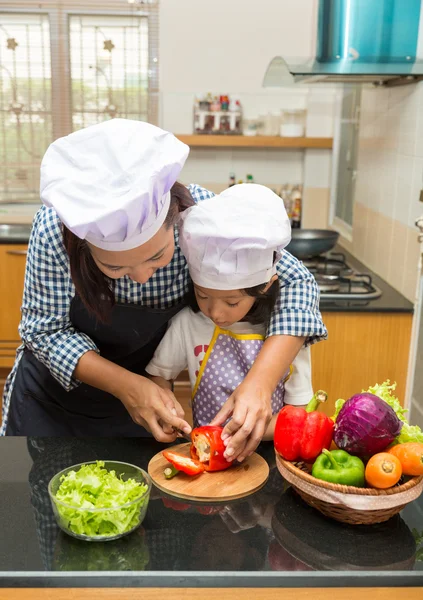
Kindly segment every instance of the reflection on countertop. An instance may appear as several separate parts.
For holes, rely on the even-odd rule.
[[[264,488],[249,497],[229,503],[208,505],[183,501],[164,495],[154,488],[146,516],[141,528],[125,538],[111,542],[88,543],[69,537],[57,528],[47,490],[48,482],[55,473],[68,466],[97,459],[121,460],[146,468],[150,459],[165,447],[153,440],[140,439],[58,438],[0,438],[0,537],[0,587],[52,585],[49,579],[66,587],[78,585],[118,586],[145,585],[194,586],[220,585],[231,586],[292,586],[294,577],[301,574],[301,586],[322,585],[349,585],[348,579],[366,572],[366,584],[373,585],[369,578],[369,571],[381,585],[423,585],[423,549],[419,547],[422,541],[423,519],[423,497],[417,500],[388,522],[372,526],[349,526],[328,519],[305,504],[281,477],[275,466],[272,443],[263,443],[258,450],[271,466],[269,479]],[[14,455],[13,468],[5,458]]]

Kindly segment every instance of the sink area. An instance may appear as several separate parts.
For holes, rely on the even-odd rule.
[[[0,224],[0,243],[10,243],[23,244],[28,242],[31,230],[31,224]]]

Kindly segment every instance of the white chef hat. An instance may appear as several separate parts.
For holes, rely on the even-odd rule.
[[[45,154],[41,166],[40,192],[43,203],[54,208],[63,223],[77,236],[102,249],[119,251],[135,248],[152,238],[162,225],[167,215],[170,203],[170,189],[175,182],[188,156],[189,148],[172,134],[145,122],[122,119],[112,119],[75,132],[52,143]]]
[[[182,213],[180,229],[180,247],[187,260],[191,278],[196,284],[206,288],[224,290],[244,289],[268,282],[276,272],[276,264],[280,252],[291,240],[291,227],[282,199],[267,187],[255,184],[240,184],[231,187],[220,194],[200,202]]]

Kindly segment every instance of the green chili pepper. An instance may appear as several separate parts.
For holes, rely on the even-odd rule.
[[[170,479],[172,478],[179,473],[179,470],[173,465],[169,464],[169,466],[164,469],[164,475],[166,479]]]
[[[312,475],[317,478],[332,483],[360,487],[364,487],[365,483],[365,468],[364,464],[360,458],[352,456],[343,450],[337,450],[329,451],[324,449],[322,454],[315,460],[312,470]]]

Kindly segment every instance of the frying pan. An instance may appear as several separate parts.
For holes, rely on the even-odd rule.
[[[331,230],[319,229],[293,229],[291,241],[286,248],[291,254],[300,259],[304,259],[314,257],[326,252],[332,249],[338,241],[339,233]]]

